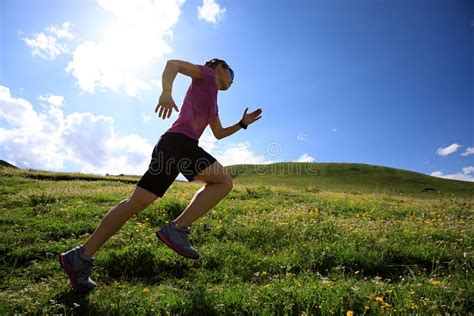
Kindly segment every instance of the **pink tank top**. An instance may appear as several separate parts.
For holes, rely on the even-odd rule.
[[[166,132],[177,133],[181,133],[186,135],[191,138],[198,140],[207,126],[216,115],[218,115],[217,96],[218,91],[215,79],[215,73],[213,69],[206,66],[198,65],[202,72],[202,77],[197,79],[193,78],[191,83],[187,91],[177,119],[173,124]]]

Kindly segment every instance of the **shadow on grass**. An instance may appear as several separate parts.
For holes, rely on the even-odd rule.
[[[121,315],[122,313],[129,314],[133,307],[124,302],[115,306],[107,306],[102,307],[92,302],[89,298],[89,293],[82,293],[72,290],[59,293],[51,298],[50,302],[52,301],[58,307],[48,310],[53,312],[76,315],[105,315],[114,314]],[[158,310],[151,312],[151,306],[142,306],[141,312],[152,315],[158,314],[189,315],[219,315],[214,306],[215,304],[209,296],[202,294],[206,292],[205,285],[200,284],[186,293],[184,298],[188,305],[183,309],[174,307],[168,308],[158,307]]]
[[[70,291],[64,292],[59,293],[51,298],[50,302],[52,301],[59,306],[62,306],[55,312],[63,312],[66,314],[93,315],[99,315],[108,312],[97,308],[98,306],[91,304],[89,297],[90,292],[82,293],[71,289]]]
[[[134,279],[150,285],[158,283],[164,279],[173,278],[181,279],[187,276],[190,267],[186,261],[189,259],[182,258],[175,254],[170,255],[171,250],[162,247],[158,248],[152,245],[143,245],[139,246],[131,245],[120,249],[107,252],[97,263],[105,276],[114,279],[130,280]]]

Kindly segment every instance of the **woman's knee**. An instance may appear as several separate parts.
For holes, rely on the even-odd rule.
[[[233,185],[231,176],[227,173],[222,165],[217,161],[216,161],[204,170],[194,177],[194,179],[202,182],[208,184],[221,184],[231,190]]]
[[[197,179],[207,184],[216,184],[222,187],[226,192],[227,193],[231,191],[233,187],[233,181],[230,175],[226,174],[222,174],[222,175],[209,178],[201,177],[197,177]]]
[[[127,204],[129,208],[130,208],[136,213],[137,213],[147,208],[151,203],[148,201],[141,200],[128,198],[126,201]]]
[[[224,181],[222,183],[226,189],[228,193],[229,192],[233,189],[233,181],[230,175],[226,175],[224,178]]]
[[[159,197],[154,194],[142,188],[137,186],[131,197],[125,200],[129,207],[133,209],[137,212],[138,212],[146,208],[155,200]]]

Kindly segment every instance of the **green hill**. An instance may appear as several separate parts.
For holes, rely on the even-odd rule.
[[[450,197],[452,196],[468,198],[474,197],[474,182],[445,179],[405,170],[373,165],[353,163],[310,163],[282,162],[270,164],[239,164],[225,167],[226,171],[231,175],[235,183],[244,184],[280,186],[297,188],[309,192],[327,191],[356,193],[383,193],[400,195],[400,194],[431,197],[438,196]],[[110,175],[102,176],[77,173],[51,172],[31,169],[27,170],[0,167],[0,176],[7,176],[11,175],[44,180],[54,180],[58,181],[65,180],[100,181],[104,180],[125,182],[123,183],[138,183],[140,176],[126,175]]]
[[[235,165],[226,167],[226,171],[232,176],[235,182],[246,184],[277,185],[299,187],[308,191],[315,191],[319,190],[361,193],[382,193],[405,194],[427,196],[439,195],[465,197],[474,197],[474,183],[472,182],[444,179],[406,170],[356,163],[307,163],[284,162],[264,165],[247,164]]]

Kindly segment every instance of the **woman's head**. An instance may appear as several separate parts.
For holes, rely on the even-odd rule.
[[[225,61],[220,59],[215,58],[211,60],[210,60],[205,63],[205,66],[212,68],[215,72],[219,90],[226,90],[229,88],[233,81],[234,77],[234,73],[232,69],[230,67]]]

